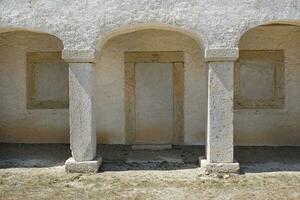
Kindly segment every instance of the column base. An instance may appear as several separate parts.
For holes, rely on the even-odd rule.
[[[232,173],[239,174],[240,172],[240,167],[239,163],[236,162],[232,163],[209,163],[208,161],[201,158],[199,158],[200,166],[202,170],[206,173]]]
[[[102,163],[102,158],[100,157],[95,158],[95,160],[89,161],[81,161],[77,162],[73,157],[70,157],[65,163],[65,171],[69,173],[97,173]]]

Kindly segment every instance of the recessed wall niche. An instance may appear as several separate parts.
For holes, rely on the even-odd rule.
[[[27,71],[26,75],[27,81],[27,109],[59,109],[68,108],[68,89],[68,64],[61,59],[61,52],[27,52]]]
[[[284,108],[284,52],[281,50],[241,50],[240,53],[240,57],[235,66],[235,109],[257,109],[280,108]]]

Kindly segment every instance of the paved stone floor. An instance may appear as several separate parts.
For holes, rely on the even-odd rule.
[[[102,156],[104,161],[100,171],[114,171],[137,170],[162,170],[185,169],[198,168],[198,158],[205,155],[205,146],[174,146],[169,150],[132,150],[130,145],[98,145],[97,154]],[[0,168],[48,167],[64,165],[65,160],[72,154],[69,149],[69,145],[63,144],[0,144]],[[287,171],[300,171],[300,147],[235,147],[235,158],[241,165],[241,169],[243,173],[260,172]]]

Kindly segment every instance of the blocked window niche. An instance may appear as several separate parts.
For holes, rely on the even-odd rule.
[[[68,89],[68,64],[61,59],[61,52],[27,52],[27,104],[27,109],[59,109],[68,108]]]
[[[240,50],[240,56],[239,60],[235,63],[235,109],[261,109],[284,108],[284,52],[281,50]]]

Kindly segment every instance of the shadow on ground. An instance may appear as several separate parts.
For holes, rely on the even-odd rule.
[[[173,148],[168,150],[132,150],[130,145],[118,145],[117,147],[113,145],[102,145],[98,150],[98,154],[102,155],[104,162],[101,170],[106,171],[113,171],[136,170],[167,170],[186,169],[195,168],[199,167],[198,162],[199,157],[205,155],[205,148],[202,146],[173,146]]]
[[[205,155],[205,146],[174,146],[169,150],[132,150],[130,145],[99,145],[97,149],[97,154],[102,156],[103,160],[101,171],[115,171],[138,170],[172,170],[198,168],[198,159]],[[64,165],[67,158],[71,156],[69,145],[65,144],[0,144],[0,168],[34,168],[51,167]],[[300,171],[300,147],[235,147],[235,159],[240,163],[242,173],[255,173],[264,172],[287,171]]]
[[[235,147],[235,156],[236,160],[240,163],[242,172],[247,173],[272,172],[281,171],[300,171],[300,147]]]
[[[0,168],[16,168],[21,167],[19,168],[46,167],[51,167],[64,165],[67,158],[71,156],[70,146],[67,144],[3,144],[3,142],[0,146]]]

